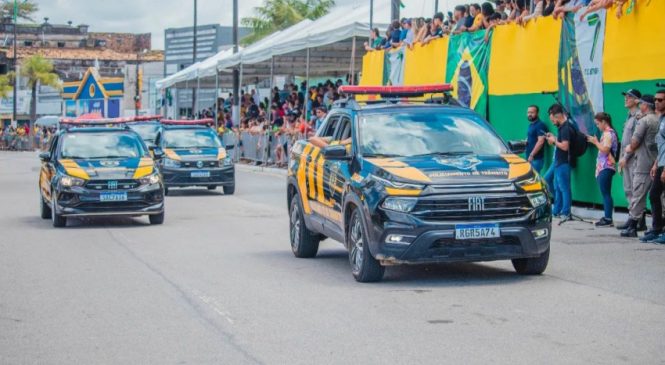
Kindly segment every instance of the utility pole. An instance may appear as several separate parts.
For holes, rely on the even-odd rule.
[[[17,123],[17,96],[18,82],[17,47],[17,29],[18,7],[17,0],[14,0],[14,12],[13,17],[14,23],[13,32],[14,36],[13,49],[14,53],[13,57],[14,71],[15,75],[14,76],[13,99],[13,119],[14,123]]]
[[[139,116],[139,109],[141,97],[141,88],[139,79],[140,77],[139,66],[140,68],[140,53],[137,49],[136,68],[136,72],[135,77],[136,75],[135,96],[135,116]]]
[[[435,14],[439,12],[439,0],[435,0]]]
[[[373,24],[374,0],[370,0],[370,17],[369,22],[370,32],[373,28]]]
[[[401,1],[399,0],[391,0],[391,24],[393,20],[399,20],[400,18],[400,5]]]
[[[233,91],[234,105],[237,109],[233,115],[237,116],[237,120],[234,120],[234,124],[239,124],[240,118],[240,77],[239,70],[237,67],[233,69]],[[233,45],[233,54],[238,53],[239,49],[238,22],[238,0],[233,0]]]
[[[193,59],[192,64],[195,64],[197,61],[197,0],[194,0],[194,15],[193,38]],[[193,87],[192,92],[192,115],[196,115],[197,110],[195,110],[196,106],[196,100],[198,96],[197,94],[197,89]]]

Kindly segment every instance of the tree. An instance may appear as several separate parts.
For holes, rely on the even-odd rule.
[[[21,64],[20,74],[27,79],[28,86],[31,90],[30,115],[33,123],[36,119],[37,87],[40,85],[49,86],[57,88],[61,87],[59,76],[54,71],[54,65],[50,60],[46,59],[40,55],[35,55],[24,60]]]
[[[18,12],[18,17],[25,20],[34,21],[32,17],[39,9],[39,8],[36,2],[29,0],[17,0]],[[0,8],[5,16],[13,16],[14,12],[14,0],[2,0],[2,3],[0,3]]]
[[[12,80],[11,76],[8,74],[6,75],[0,75],[0,99],[5,98],[9,95],[13,88],[11,79]]]
[[[274,32],[287,28],[305,19],[309,19],[314,20],[328,13],[329,9],[335,4],[334,0],[264,0],[263,6],[255,8],[255,11],[258,15],[254,17],[246,17],[241,20],[242,25],[252,28],[253,32],[242,39],[242,44],[251,44]]]

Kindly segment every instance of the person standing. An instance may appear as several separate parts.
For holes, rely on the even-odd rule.
[[[539,107],[535,105],[530,105],[527,110],[527,118],[530,122],[527,133],[527,138],[526,155],[534,170],[540,173],[544,166],[545,150],[544,146],[545,144],[545,136],[549,131],[546,125],[539,119]]]
[[[651,175],[653,182],[649,195],[651,205],[653,221],[651,230],[647,232],[640,240],[644,242],[652,242],[660,244],[665,244],[665,235],[662,234],[665,223],[662,216],[663,212],[662,196],[665,186],[665,89],[658,91],[654,98],[655,109],[659,122],[659,128],[655,139],[657,146],[657,158],[651,170]]]
[[[626,152],[635,154],[635,159],[632,186],[632,199],[629,205],[629,214],[628,227],[621,232],[621,237],[637,237],[637,228],[639,221],[646,210],[646,199],[652,184],[652,180],[650,175],[657,153],[655,138],[658,131],[658,119],[654,112],[654,97],[651,95],[643,95],[640,101],[640,110],[644,116],[637,123],[630,145],[626,148]]]
[[[570,160],[570,152],[571,142],[573,135],[572,127],[568,121],[562,105],[558,104],[553,104],[548,111],[550,120],[558,129],[556,137],[550,133],[547,134],[546,139],[550,145],[555,146],[554,173],[555,200],[553,208],[553,215],[561,217],[561,223],[571,220],[571,210],[572,200],[570,176],[571,169]]]
[[[624,124],[621,143],[622,149],[619,161],[619,171],[622,175],[624,192],[625,192],[626,199],[629,203],[632,199],[632,186],[634,158],[633,153],[626,153],[626,149],[630,144],[637,122],[642,117],[639,107],[639,100],[642,96],[641,91],[634,89],[630,89],[622,93],[624,97],[624,105],[628,110],[628,117]],[[617,229],[623,230],[628,228],[628,220],[622,225],[617,226]],[[640,226],[644,221],[644,217],[640,220]]]
[[[613,200],[611,194],[611,189],[612,179],[616,171],[615,164],[616,164],[615,157],[618,151],[618,138],[612,126],[611,118],[609,114],[601,112],[594,115],[594,121],[598,129],[602,133],[600,141],[596,136],[588,136],[587,141],[597,147],[598,152],[595,175],[603,198],[604,216],[594,225],[597,227],[609,227],[613,226]]]

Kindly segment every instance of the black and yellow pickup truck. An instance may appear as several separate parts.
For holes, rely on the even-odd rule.
[[[353,100],[343,100],[336,104],[313,139],[296,143],[291,150],[287,181],[287,199],[289,212],[291,249],[296,257],[313,257],[317,254],[319,242],[328,237],[344,244],[348,250],[352,274],[360,282],[380,281],[388,265],[511,260],[518,274],[541,274],[546,268],[549,256],[551,228],[551,200],[543,179],[517,153],[521,153],[519,145],[504,142],[487,121],[469,109],[440,103],[405,102],[403,96],[421,96],[425,93],[449,91],[449,85],[417,88],[399,87],[380,88],[342,87],[345,94],[378,93],[385,99],[362,105]]]

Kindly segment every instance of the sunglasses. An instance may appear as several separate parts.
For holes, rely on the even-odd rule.
[[[654,98],[655,102],[664,102],[665,100],[665,98],[655,98],[655,100]]]

